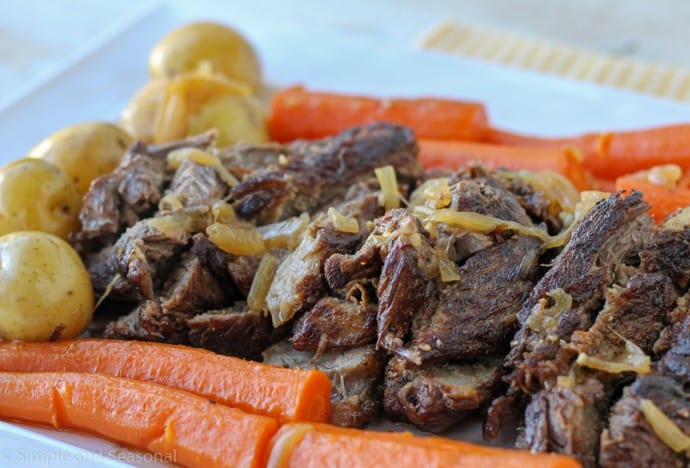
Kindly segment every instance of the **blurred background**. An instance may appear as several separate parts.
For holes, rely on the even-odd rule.
[[[350,0],[345,3],[314,0],[237,2],[216,0],[197,2],[175,2],[228,10],[237,9],[239,22],[253,10],[269,16],[268,20],[294,23],[302,28],[332,30],[395,47],[415,47],[441,24],[449,20],[498,32],[543,40],[596,52],[690,69],[690,56],[687,52],[690,35],[687,21],[690,16],[690,2],[683,0],[428,0]],[[0,104],[24,88],[51,74],[110,36],[129,22],[167,2],[134,0],[103,1],[79,0],[3,0],[0,21]],[[252,25],[242,24],[243,28],[250,29]]]

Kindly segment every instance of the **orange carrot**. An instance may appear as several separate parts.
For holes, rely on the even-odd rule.
[[[22,342],[0,342],[0,371],[28,372],[49,371],[89,372],[153,382],[185,390],[226,405],[236,407],[245,411],[273,417],[281,422],[304,421],[327,421],[330,415],[330,402],[331,382],[323,372],[281,368],[221,355],[204,350],[177,345],[143,342],[94,339],[79,339],[69,341],[36,343]]]
[[[183,391],[152,383],[88,373],[8,373],[0,372],[0,417],[52,425],[56,428],[64,428],[88,431],[135,448],[150,451],[187,466],[212,467],[216,466],[249,467],[263,466],[269,441],[278,428],[277,422],[270,418],[245,413],[237,409],[215,404],[204,398]]]
[[[567,138],[546,138],[523,135],[493,128],[487,130],[481,139],[486,142],[511,146],[529,146],[559,148],[568,147],[577,148],[582,152],[584,167],[597,177],[611,180],[623,175],[663,164],[676,164],[685,170],[690,169],[690,124],[671,125],[639,130],[593,133]]]
[[[293,87],[278,91],[273,95],[269,123],[269,132],[273,140],[283,142],[298,139],[314,139],[333,135],[348,128],[379,121],[388,121],[411,127],[418,138],[465,140],[478,140],[487,126],[487,114],[484,106],[479,103],[445,99],[429,98],[407,99],[402,98],[382,99],[360,96],[308,91],[301,87]]]
[[[630,191],[634,189],[638,190],[643,193],[643,197],[651,206],[650,213],[657,222],[662,222],[669,215],[682,208],[690,206],[690,189],[679,187],[668,187],[637,178],[633,175],[629,175],[616,178],[616,190],[623,190]]]
[[[551,454],[533,454],[527,451],[492,448],[435,437],[416,437],[408,433],[378,432],[344,428],[323,424],[297,424],[283,425],[270,443],[269,468],[290,467],[304,468],[325,466],[354,468],[376,466],[411,467],[522,468],[568,468],[580,466],[578,462],[567,456]]]
[[[568,149],[524,147],[512,147],[481,143],[454,141],[444,141],[423,139],[418,142],[420,146],[419,161],[425,169],[442,168],[456,169],[473,162],[477,162],[490,168],[523,169],[535,171],[542,171],[549,170],[560,174],[569,179],[578,190],[586,190],[589,186],[589,179],[579,159],[579,154]]]

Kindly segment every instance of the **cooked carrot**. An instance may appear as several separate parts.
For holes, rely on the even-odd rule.
[[[221,355],[204,350],[182,346],[143,342],[95,339],[78,339],[69,341],[37,343],[21,342],[0,342],[0,371],[26,372],[51,371],[89,372],[153,382],[189,391],[215,401],[247,411],[273,417],[281,422],[304,421],[327,421],[330,415],[330,400],[331,382],[323,372],[281,368]]]
[[[435,437],[416,437],[408,433],[379,432],[344,428],[323,424],[297,424],[283,425],[270,444],[268,468],[291,467],[305,468],[326,466],[354,468],[358,467],[389,466],[398,468],[411,467],[455,467],[478,468],[482,467],[525,468],[567,468],[580,466],[578,462],[567,456],[548,454],[533,454],[527,451],[512,450],[486,447]]]
[[[577,189],[584,190],[589,187],[589,179],[579,159],[579,154],[568,149],[528,147],[513,147],[471,142],[430,140],[424,139],[418,141],[420,146],[419,161],[425,169],[442,168],[455,169],[476,161],[490,168],[525,169],[535,171],[549,170],[561,174],[570,180]]]
[[[479,103],[446,99],[428,98],[407,99],[403,98],[382,99],[370,97],[309,91],[301,87],[291,87],[277,92],[273,95],[269,123],[269,132],[273,140],[283,142],[298,139],[314,139],[333,135],[348,128],[378,121],[388,121],[411,127],[418,138],[465,140],[478,140],[487,126],[487,114],[484,106]]]
[[[205,398],[158,384],[89,373],[0,373],[0,417],[53,425],[57,428],[84,430],[132,447],[156,453],[183,465],[204,467],[225,466],[259,467],[264,465],[268,443],[278,426],[274,419],[245,413],[238,409],[216,404]]]
[[[690,123],[628,131],[591,133],[568,138],[546,138],[523,135],[493,128],[487,130],[481,139],[486,142],[511,146],[530,146],[558,148],[569,147],[577,148],[582,152],[584,167],[597,177],[611,180],[623,175],[663,164],[676,164],[685,170],[690,169]]]
[[[633,174],[616,178],[616,190],[623,190],[630,191],[634,189],[638,190],[643,193],[643,197],[651,206],[650,213],[657,222],[662,222],[669,215],[682,208],[690,206],[690,189],[679,187],[671,188],[634,177]]]

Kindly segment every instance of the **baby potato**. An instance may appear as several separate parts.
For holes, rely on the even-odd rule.
[[[121,125],[137,138],[150,143],[159,143],[184,138],[211,129],[216,129],[218,136],[216,142],[218,146],[227,146],[241,141],[252,143],[268,141],[265,113],[258,101],[244,84],[229,79],[221,75],[204,72],[181,74],[168,80],[158,80],[150,83],[140,90],[122,114]]]
[[[98,177],[111,172],[118,164],[129,146],[133,143],[133,139],[125,130],[114,124],[103,122],[90,122],[66,127],[54,133],[42,141],[29,152],[29,157],[44,159],[58,167],[74,181],[79,192],[83,195],[88,191],[91,181]]]
[[[7,164],[0,168],[0,235],[23,230],[38,230],[54,234],[65,239],[69,233],[79,230],[80,225],[78,217],[81,206],[81,197],[73,181],[56,166],[42,159],[24,158]]]
[[[20,231],[0,237],[0,335],[0,339],[9,340],[41,341],[74,338],[82,334],[92,320],[94,297],[89,276],[79,256],[69,244],[54,235],[36,231]]]
[[[171,77],[182,73],[196,71],[204,67],[210,67],[212,71],[247,84],[255,93],[261,89],[261,69],[258,57],[250,43],[239,33],[229,26],[211,22],[194,22],[174,30],[161,39],[153,48],[149,57],[149,69],[151,78]]]

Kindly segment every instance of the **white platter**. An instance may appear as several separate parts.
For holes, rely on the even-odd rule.
[[[0,139],[3,143],[0,164],[21,157],[41,138],[64,125],[90,120],[114,120],[135,90],[146,81],[146,56],[154,42],[174,26],[196,18],[212,18],[234,24],[245,32],[256,46],[264,64],[267,82],[277,86],[301,83],[313,88],[384,95],[433,95],[478,100],[487,104],[492,122],[499,127],[546,135],[573,134],[590,130],[632,128],[669,123],[690,122],[690,106],[611,89],[470,60],[398,48],[384,47],[320,28],[291,23],[281,18],[268,19],[251,8],[217,9],[218,2],[211,5],[195,2],[193,6],[185,3],[170,3],[145,9],[118,33],[27,94],[18,97],[0,110]],[[139,466],[159,466],[158,460],[123,449],[112,443],[85,435],[0,422],[0,467],[47,466],[55,467],[88,466],[123,466],[122,462]],[[480,443],[479,425],[476,421],[458,429],[452,435]],[[393,426],[378,424],[379,429]]]

